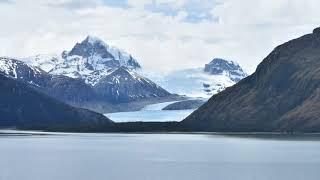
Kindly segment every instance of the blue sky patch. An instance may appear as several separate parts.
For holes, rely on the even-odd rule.
[[[128,2],[128,0],[104,0],[102,1],[106,4],[105,5],[113,7],[127,8],[129,7]]]

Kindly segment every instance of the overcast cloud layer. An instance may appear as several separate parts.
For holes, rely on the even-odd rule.
[[[71,49],[74,44],[84,39],[88,34],[100,37],[108,43],[121,48],[130,53],[139,60],[144,67],[151,70],[166,71],[178,69],[202,66],[216,56],[237,61],[250,73],[254,71],[257,65],[275,46],[304,34],[312,32],[313,28],[320,26],[320,1],[316,0],[211,0],[83,0],[0,0],[1,29],[0,34],[0,56],[24,57],[42,53],[53,53]]]

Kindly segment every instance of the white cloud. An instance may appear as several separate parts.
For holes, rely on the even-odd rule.
[[[156,0],[156,3],[159,4],[168,4],[172,6],[173,7],[180,7],[186,4],[187,0]]]
[[[40,53],[60,52],[65,49],[70,49],[76,41],[80,41],[88,34],[96,35],[121,48],[133,54],[146,68],[164,71],[198,66],[202,66],[214,57],[221,57],[236,60],[252,73],[256,66],[276,45],[309,32],[318,25],[320,12],[317,8],[320,2],[315,0],[279,0],[275,1],[253,0],[225,0],[216,5],[212,5],[210,12],[213,16],[218,17],[218,22],[204,20],[197,23],[188,23],[183,20],[188,15],[188,11],[182,10],[175,16],[167,16],[163,13],[157,12],[151,12],[142,8],[151,1],[145,0],[128,0],[129,6],[134,8],[111,7],[102,5],[101,1],[91,1],[84,4],[76,0],[61,0],[57,1],[41,0],[20,0],[15,3],[0,3],[1,30],[0,35],[0,53],[4,56],[15,56],[22,57]],[[184,5],[186,0],[177,1],[167,0],[158,0],[157,3],[166,3],[175,7]],[[75,1],[77,5],[73,8],[62,6]],[[53,6],[52,2],[56,2],[57,6]],[[209,0],[205,2],[210,4]]]
[[[150,3],[150,0],[128,0],[128,4],[133,7],[141,9],[143,9],[145,5]]]

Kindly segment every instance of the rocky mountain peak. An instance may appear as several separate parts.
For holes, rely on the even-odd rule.
[[[315,28],[313,31],[313,35],[314,34],[320,35],[320,27],[317,27],[319,28]]]
[[[140,69],[141,67],[137,60],[131,55],[118,48],[109,45],[99,38],[90,35],[80,42],[76,43],[74,47],[69,51],[64,51],[61,53],[53,55],[38,55],[31,57],[23,59],[26,63],[33,66],[38,67],[51,74],[56,75],[62,75],[67,76],[73,78],[77,78],[84,79],[86,83],[93,85],[98,82],[100,78],[105,76],[112,72],[118,68],[123,66],[131,70]]]
[[[108,51],[109,47],[107,44],[106,44],[101,40],[95,37],[91,36],[87,36],[81,43],[76,43],[76,44],[68,54],[69,56],[73,56],[75,55],[87,58],[91,57],[98,56],[101,58],[108,60],[112,60],[116,58]]]
[[[228,75],[233,81],[237,82],[241,80],[243,78],[247,76],[247,75],[241,67],[240,65],[234,62],[219,58],[214,58],[210,63],[205,65],[205,67],[204,71],[213,75],[217,75],[224,74]]]
[[[103,40],[98,37],[90,35],[88,35],[85,39],[84,41],[92,44],[101,43],[99,44],[104,44]]]
[[[92,36],[87,36],[81,43],[77,43],[68,54],[69,57],[66,57],[67,60],[73,60],[75,56],[80,56],[81,58],[85,58],[84,61],[88,66],[86,67],[91,67],[95,70],[99,70],[107,68],[117,68],[121,66],[124,66],[131,69],[137,69],[142,68],[136,59],[135,59],[129,54],[115,47],[110,46],[102,40],[96,37]]]

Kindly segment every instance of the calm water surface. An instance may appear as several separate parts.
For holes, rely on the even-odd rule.
[[[267,137],[261,138],[212,135],[156,134],[67,134],[15,136],[3,134],[0,137],[0,180],[278,180],[320,180],[320,143],[319,138],[273,138]]]

